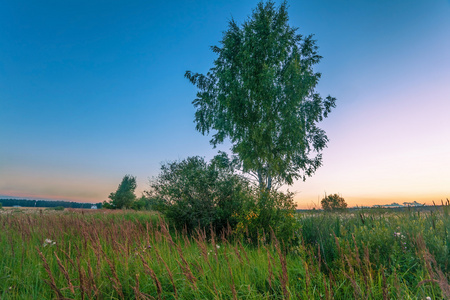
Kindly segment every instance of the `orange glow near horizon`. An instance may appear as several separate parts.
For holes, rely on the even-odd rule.
[[[86,198],[82,199],[79,197],[63,195],[64,194],[58,195],[49,195],[45,194],[41,195],[32,193],[26,193],[15,191],[2,191],[2,193],[4,193],[12,198],[20,199],[39,200],[48,200],[63,201],[83,203],[96,203],[103,202],[97,200],[93,198]],[[6,199],[9,197],[7,196],[2,197]]]

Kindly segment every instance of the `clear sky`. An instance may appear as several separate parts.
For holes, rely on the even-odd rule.
[[[206,137],[195,130],[193,101],[197,89],[183,77],[186,70],[206,73],[216,57],[209,47],[218,43],[232,16],[239,24],[248,17],[258,1],[235,0],[217,1],[102,1],[88,0],[18,1],[0,1],[0,197],[23,197],[95,202],[106,200],[109,193],[115,190],[125,174],[138,176],[138,194],[148,188],[148,178],[158,175],[160,163],[198,155],[211,159],[218,149],[213,150]],[[315,69],[323,74],[317,90],[324,96],[331,95],[337,98],[337,107],[322,124],[330,140],[324,155],[323,165],[314,176],[291,186],[299,207],[314,207],[325,193],[340,193],[351,206],[410,201],[429,203],[450,197],[450,0],[388,0],[372,1],[350,0],[288,1],[291,26],[298,27],[301,34],[315,34],[323,59]],[[224,145],[218,150],[227,150],[230,146]]]

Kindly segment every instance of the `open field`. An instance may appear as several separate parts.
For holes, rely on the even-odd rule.
[[[296,216],[301,225],[299,244],[283,245],[274,237],[265,244],[249,245],[243,240],[234,239],[232,234],[219,237],[205,232],[190,236],[173,230],[156,214],[150,212],[77,210],[64,211],[12,209],[3,210],[0,216],[0,246],[2,250],[0,257],[0,299],[264,299],[428,299],[446,299],[450,298],[449,273],[450,222],[448,205],[431,213],[425,213],[412,210],[398,213],[381,210],[334,214],[330,213],[303,213]]]

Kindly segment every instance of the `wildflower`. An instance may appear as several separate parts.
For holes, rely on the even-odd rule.
[[[43,247],[47,247],[45,246],[49,245],[51,246],[56,244],[57,243],[49,239],[45,239],[43,246]]]
[[[431,300],[431,297],[428,296],[427,295],[426,300]]]
[[[218,245],[215,246],[217,247],[215,248],[220,249],[220,246]]]

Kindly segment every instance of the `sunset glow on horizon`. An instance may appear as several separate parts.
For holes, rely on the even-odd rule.
[[[229,143],[215,149],[209,144],[210,136],[203,136],[195,130],[193,101],[197,91],[183,76],[186,69],[206,73],[216,57],[209,47],[218,44],[231,16],[240,24],[249,16],[257,1],[201,1],[194,3],[175,2],[170,4],[142,1],[115,4],[103,1],[70,1],[43,5],[30,2],[26,4],[13,2],[0,4],[0,111],[0,198],[48,199],[81,202],[104,202],[117,187],[125,174],[136,176],[138,181],[137,196],[149,188],[148,180],[159,173],[161,162],[173,161],[197,155],[210,159],[220,150],[229,151]],[[350,207],[409,202],[438,204],[450,197],[450,4],[448,0],[387,1],[364,2],[355,0],[342,2],[325,1],[289,1],[290,26],[297,27],[302,35],[314,33],[323,59],[315,69],[323,74],[317,89],[323,97],[330,95],[337,98],[336,107],[319,126],[325,130],[330,142],[323,153],[323,166],[311,177],[284,188],[293,191],[299,208],[318,208],[324,194],[341,194]]]

